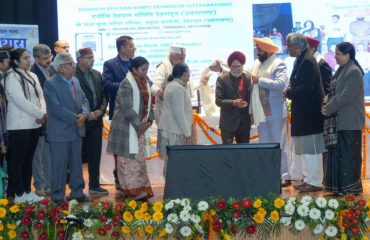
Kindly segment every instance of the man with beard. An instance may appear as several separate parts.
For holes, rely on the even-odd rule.
[[[76,52],[77,66],[75,75],[79,82],[82,90],[86,96],[89,103],[90,111],[90,119],[86,122],[85,129],[85,137],[82,138],[83,143],[82,147],[82,151],[87,153],[89,179],[89,194],[92,196],[97,196],[108,195],[108,191],[100,186],[99,180],[100,178],[100,168],[102,145],[102,137],[103,117],[107,103],[105,99],[103,88],[102,77],[100,72],[92,68],[94,63],[94,55],[91,48],[81,48]]]
[[[50,194],[51,165],[51,159],[50,148],[49,143],[46,138],[46,129],[45,124],[41,127],[41,132],[36,150],[34,154],[32,165],[32,174],[34,179],[35,193],[40,196],[44,196]],[[47,45],[43,44],[38,44],[33,47],[33,56],[36,62],[31,66],[31,71],[37,75],[40,84],[43,89],[45,82],[51,79],[56,72],[52,66],[52,58],[51,49]]]
[[[288,85],[287,68],[286,64],[280,59],[275,54],[279,49],[270,38],[265,37],[263,38],[254,38],[254,42],[256,46],[257,54],[258,59],[254,63],[251,73],[252,87],[251,101],[249,107],[249,111],[258,130],[260,143],[280,143],[280,148],[282,149],[281,170],[283,187],[291,185],[289,174],[289,165],[287,159],[287,151],[286,147],[287,141],[286,127],[287,123],[287,107],[283,92]]]
[[[249,143],[251,123],[247,105],[250,99],[250,87],[251,83],[250,78],[250,74],[243,71],[243,67],[246,61],[245,55],[238,51],[234,51],[228,58],[227,63],[231,71],[224,72],[221,76],[218,77],[216,85],[216,105],[220,107],[220,119],[219,126],[221,130],[221,136],[223,144],[232,144],[235,137],[236,143]]]

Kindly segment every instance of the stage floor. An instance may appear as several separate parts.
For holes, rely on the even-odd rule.
[[[103,188],[109,190],[109,195],[92,199],[94,203],[101,201],[109,201],[113,202],[122,201],[123,199],[119,192],[116,190],[114,185],[102,185]],[[154,197],[149,200],[152,202],[158,200],[162,200],[164,191],[164,185],[152,185],[154,193]],[[285,197],[306,195],[308,194],[301,194],[291,186],[282,189],[282,196]],[[363,199],[368,199],[370,196],[370,179],[362,180],[364,191],[362,195],[361,195]],[[85,181],[86,186],[88,182],[87,164],[83,164],[83,173]],[[330,193],[323,191],[319,192],[311,193],[308,195],[316,196],[324,196],[330,194]],[[293,183],[294,185],[299,183],[298,181]],[[85,187],[85,193],[89,190]],[[68,187],[67,189],[68,193],[69,191]]]

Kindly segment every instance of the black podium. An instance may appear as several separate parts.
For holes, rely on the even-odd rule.
[[[205,199],[209,197],[218,197],[242,199],[247,196],[251,197],[256,196],[266,196],[270,193],[280,194],[281,190],[280,181],[281,151],[278,143],[274,144],[247,144],[225,145],[192,145],[172,146],[168,147],[168,159],[164,197],[166,199],[182,198],[186,197],[195,200]]]

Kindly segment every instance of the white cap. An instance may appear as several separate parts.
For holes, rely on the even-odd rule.
[[[169,53],[180,54],[186,55],[186,49],[184,47],[176,46],[171,46],[169,49]]]

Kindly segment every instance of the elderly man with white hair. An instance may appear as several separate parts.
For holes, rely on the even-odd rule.
[[[50,144],[52,176],[51,177],[51,200],[56,203],[61,203],[65,201],[65,186],[67,174],[67,165],[70,172],[69,184],[71,189],[70,199],[75,199],[79,201],[86,201],[91,199],[83,193],[84,182],[82,172],[81,144],[82,138],[85,134],[85,121],[89,115],[89,104],[80,86],[78,79],[74,77],[76,69],[76,65],[69,53],[65,52],[57,55],[54,60],[54,66],[57,72],[51,80],[45,82],[44,91],[48,115],[47,127],[48,131],[48,140]]]

